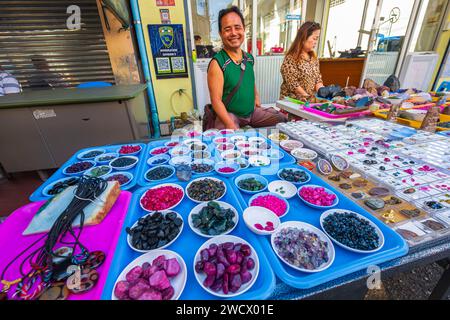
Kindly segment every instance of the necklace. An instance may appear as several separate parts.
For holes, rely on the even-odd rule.
[[[235,55],[230,52],[229,53],[226,49],[225,52],[227,53],[231,60],[233,60],[236,64],[240,64],[243,60],[243,53],[241,49],[240,53],[240,58],[238,59],[235,58]]]
[[[89,251],[80,243],[79,239],[83,229],[85,216],[83,209],[96,199],[106,190],[107,181],[96,178],[84,177],[81,178],[72,200],[68,206],[57,219],[50,230],[24,250],[11,261],[7,265],[2,272],[0,277],[2,286],[0,298],[5,299],[7,293],[13,285],[17,285],[13,297],[17,297],[21,299],[28,300],[35,299],[52,284],[54,275],[55,259],[70,259],[71,263],[75,265],[81,265],[87,262],[90,256]],[[10,281],[5,280],[6,273],[13,263],[18,260],[45,238],[44,244],[27,255],[20,264],[19,271],[21,276],[17,279]],[[58,242],[62,244],[67,244],[73,246],[67,255],[65,255],[59,251],[54,249]],[[80,215],[80,225],[78,234],[75,233],[72,227],[73,222]],[[74,241],[64,243],[63,239],[68,233],[73,237]],[[31,270],[27,272],[23,270],[26,263],[31,266]],[[80,249],[81,253],[76,254],[76,248]],[[94,261],[89,262],[93,265]]]

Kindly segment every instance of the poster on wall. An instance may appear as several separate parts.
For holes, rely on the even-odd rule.
[[[155,71],[157,79],[174,78],[184,78],[188,77],[186,54],[183,30],[183,26],[180,24],[150,24],[148,26],[150,42],[153,56]]]

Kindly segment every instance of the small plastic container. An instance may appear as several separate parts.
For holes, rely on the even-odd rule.
[[[399,234],[412,246],[417,245],[424,242],[432,239],[432,231],[427,228],[422,228],[424,227],[414,221],[405,221],[407,222],[397,224],[394,230]]]
[[[176,174],[177,178],[181,181],[186,181],[184,182],[190,181],[190,180],[192,176],[192,170],[190,166],[191,165],[187,165],[184,164],[176,166]]]

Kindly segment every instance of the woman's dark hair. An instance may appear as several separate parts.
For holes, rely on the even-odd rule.
[[[242,22],[244,29],[245,27],[245,23],[243,15],[240,10],[237,6],[232,6],[226,9],[222,9],[219,13],[218,21],[219,27],[219,33],[222,29],[222,18],[226,15],[233,12],[237,14],[240,18]]]
[[[315,22],[307,21],[300,27],[297,33],[296,37],[294,41],[291,45],[286,55],[291,55],[294,59],[299,60],[301,59],[301,55],[303,48],[304,44],[309,37],[316,31],[321,29],[320,24]],[[315,52],[309,52],[311,58],[316,58]]]

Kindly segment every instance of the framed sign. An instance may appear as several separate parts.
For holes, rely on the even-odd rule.
[[[170,24],[171,22],[170,18],[170,14],[169,9],[160,9],[160,13],[161,21],[162,24]]]
[[[183,27],[181,24],[153,24],[148,25],[149,35],[155,70],[157,79],[174,78],[183,78],[188,77],[186,54],[184,38]]]

